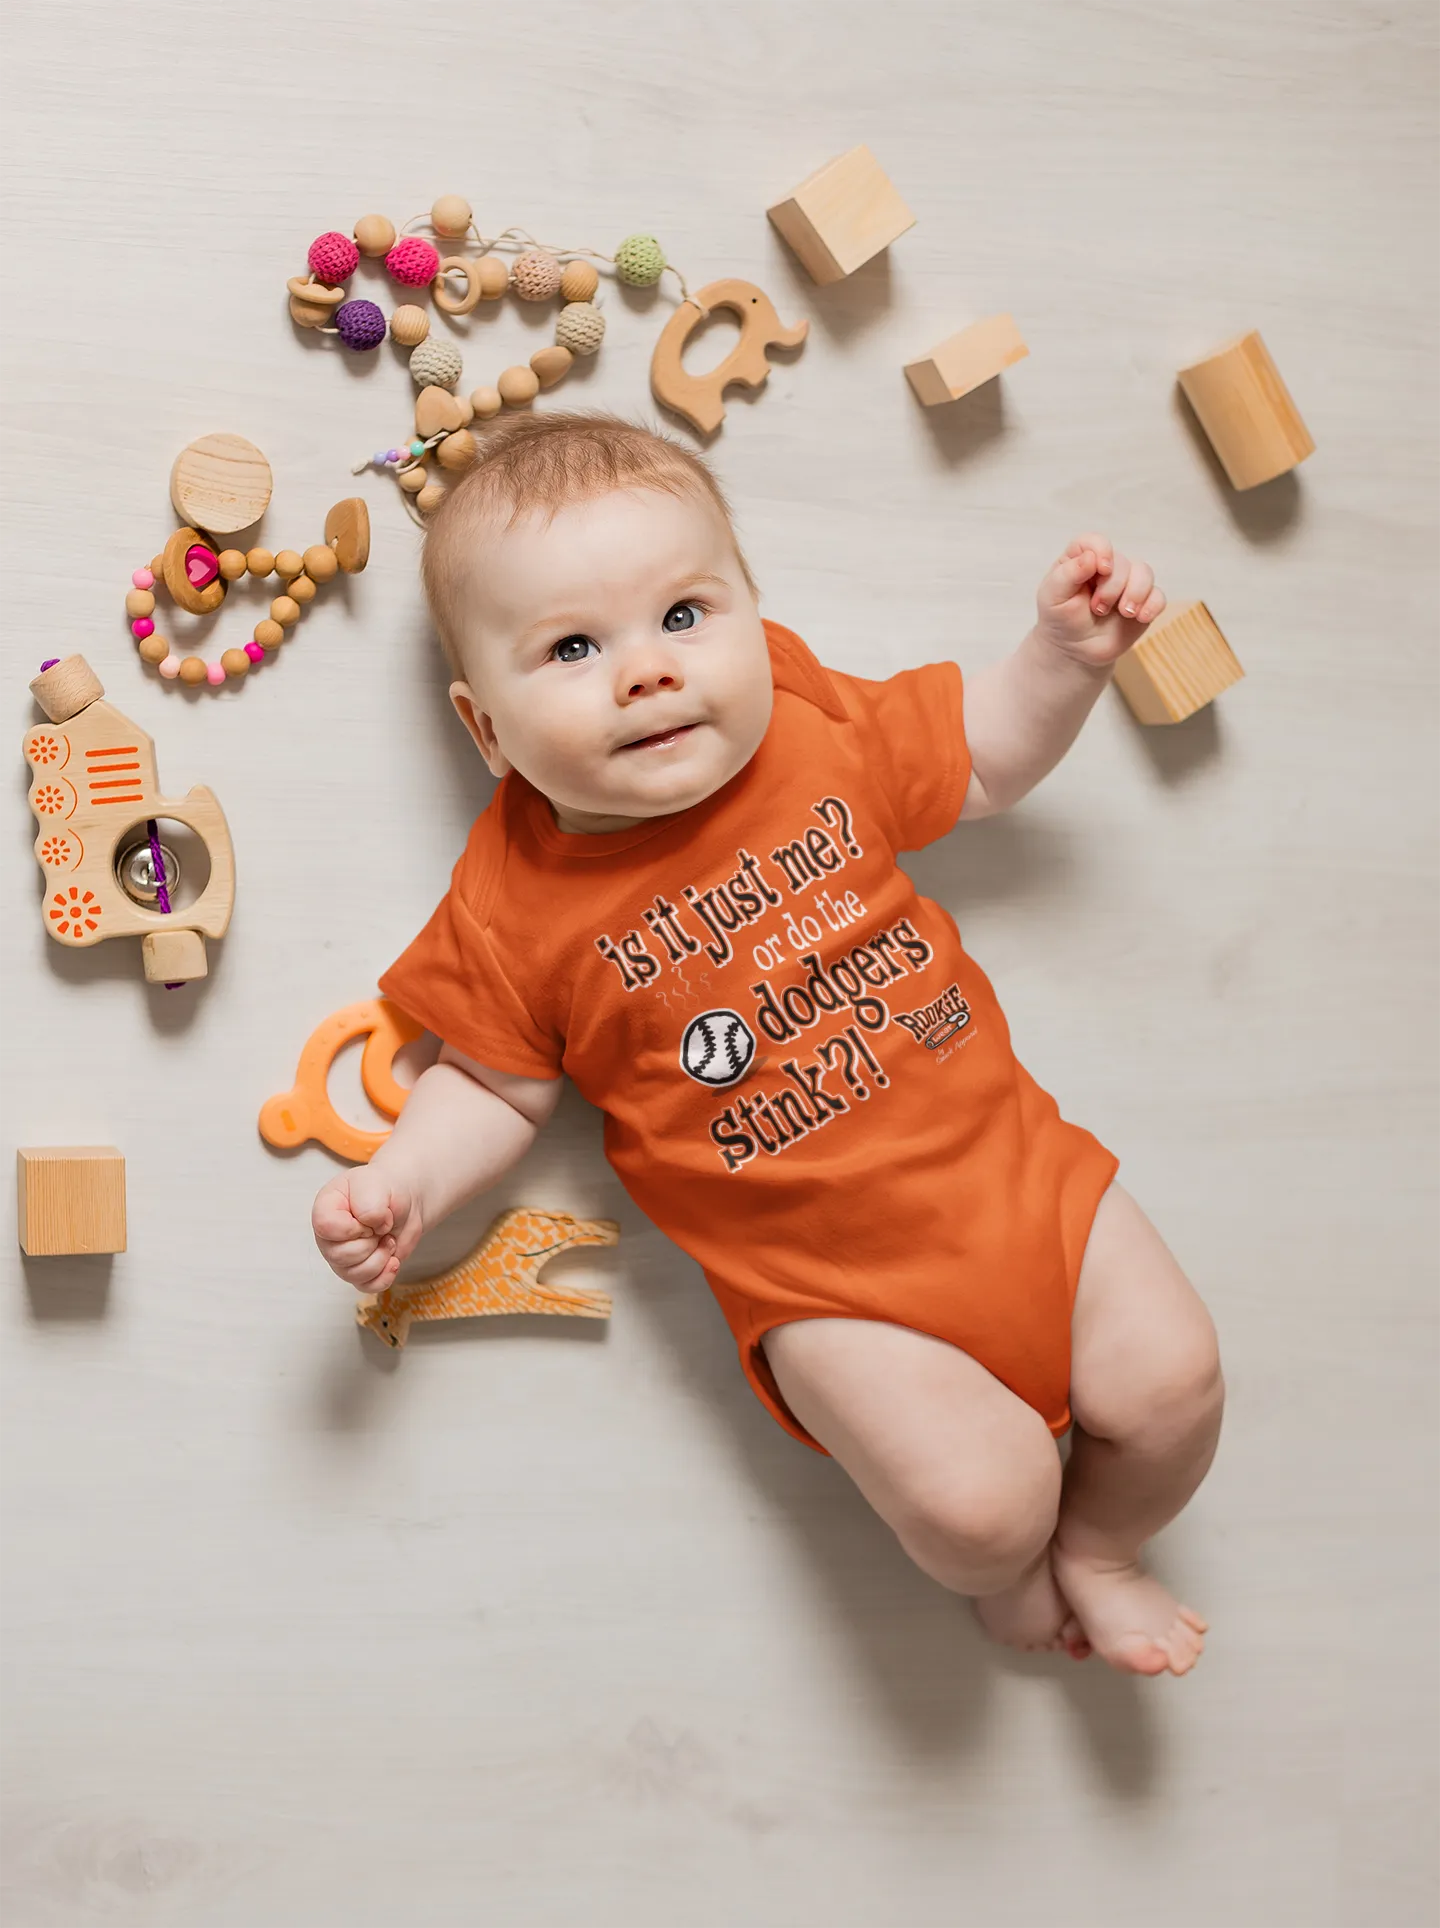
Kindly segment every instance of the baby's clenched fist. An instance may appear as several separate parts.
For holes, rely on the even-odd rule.
[[[1074,658],[1096,669],[1110,666],[1127,652],[1144,628],[1162,612],[1166,603],[1148,564],[1121,556],[1105,537],[1090,533],[1073,541],[1044,578],[1037,594],[1037,634]]]
[[[393,1283],[403,1261],[418,1243],[422,1230],[419,1207],[408,1186],[395,1183],[373,1167],[361,1167],[332,1179],[317,1195],[312,1211],[312,1226],[319,1251],[336,1274],[360,1291],[378,1293]]]

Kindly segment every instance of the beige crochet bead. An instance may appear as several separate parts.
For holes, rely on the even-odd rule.
[[[427,487],[430,481],[430,477],[425,467],[418,464],[414,468],[401,472],[398,478],[401,489],[410,494],[417,494]]]
[[[462,471],[472,465],[478,451],[474,436],[466,429],[461,429],[443,438],[434,451],[435,459],[441,468],[453,472]]]
[[[497,299],[504,295],[509,284],[510,276],[509,265],[503,257],[492,254],[483,257],[475,264],[482,299],[489,300]]]
[[[436,234],[451,238],[466,235],[472,219],[472,210],[469,203],[457,195],[443,195],[433,202],[430,217],[432,227]]]
[[[433,513],[442,503],[447,492],[443,485],[431,482],[415,496],[416,505],[423,514]]]
[[[583,356],[595,353],[602,342],[605,330],[605,318],[600,310],[587,302],[574,302],[563,308],[556,322],[555,339],[558,345],[570,350],[573,354]]]
[[[560,345],[550,345],[537,350],[530,358],[530,366],[537,378],[542,389],[548,389],[560,381],[572,366],[574,357],[569,349]]]
[[[332,580],[339,570],[339,564],[335,553],[326,543],[309,546],[303,553],[302,560],[307,575],[318,585]]]
[[[565,302],[588,302],[598,288],[599,280],[598,272],[592,264],[586,261],[576,260],[565,265],[560,282],[560,295]]]
[[[250,661],[243,649],[231,648],[223,652],[220,660],[223,667],[229,676],[242,677],[247,674],[251,666]]]
[[[539,381],[533,370],[526,366],[517,365],[506,369],[498,378],[497,389],[503,401],[512,406],[521,406],[532,401],[539,390]]]
[[[392,223],[385,217],[371,214],[363,217],[355,224],[354,239],[361,252],[368,257],[378,257],[387,254],[395,244],[396,231]]]
[[[489,420],[499,413],[503,405],[503,398],[495,387],[483,386],[474,390],[469,398],[475,419]]]
[[[541,302],[551,298],[560,290],[561,270],[558,260],[552,255],[541,249],[532,249],[519,256],[514,263],[510,277],[512,287],[519,298],[531,302]]]
[[[421,308],[407,304],[396,308],[390,319],[390,333],[393,339],[402,346],[411,347],[416,346],[428,336],[430,324],[428,316]]]

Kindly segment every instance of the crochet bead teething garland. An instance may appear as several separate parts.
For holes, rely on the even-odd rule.
[[[638,288],[655,286],[669,268],[688,300],[685,282],[651,234],[629,235],[610,257],[589,248],[560,249],[540,245],[518,228],[508,228],[491,240],[480,234],[469,204],[459,195],[444,195],[408,226],[462,248],[474,239],[481,252],[445,254],[422,232],[399,233],[385,216],[365,215],[349,237],[334,230],[318,236],[308,251],[309,278],[295,276],[288,282],[290,315],[297,325],[336,335],[353,352],[373,351],[387,336],[409,351],[409,371],[418,390],[413,438],[355,465],[353,473],[371,467],[390,470],[423,515],[443,501],[445,483],[426,462],[448,473],[464,472],[478,451],[469,424],[497,416],[504,406],[521,407],[564,378],[576,357],[596,353],[604,336],[605,316],[593,300],[601,280],[593,262],[607,262],[621,281]],[[412,302],[397,307],[387,321],[373,301],[347,297],[346,285],[363,256],[383,259],[387,272],[401,288],[432,291],[439,312],[457,318],[509,291],[531,304],[561,298],[553,342],[464,398],[453,393],[463,374],[462,354],[452,342],[433,336],[426,310]]]
[[[213,435],[188,446],[177,459],[171,477],[171,495],[177,511],[191,520],[173,532],[163,551],[133,573],[124,608],[141,657],[168,680],[216,686],[245,675],[279,646],[319,587],[341,573],[359,573],[369,560],[369,517],[365,501],[355,497],[336,503],[325,517],[324,540],[302,551],[224,548],[218,538],[257,523],[271,493],[269,465],[260,450],[236,435]],[[274,574],[283,586],[244,648],[229,648],[214,662],[195,654],[180,657],[155,626],[156,592],[163,586],[176,606],[194,615],[209,615],[220,607],[231,583],[248,574],[259,581]]]

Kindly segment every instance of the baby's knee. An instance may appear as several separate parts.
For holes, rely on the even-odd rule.
[[[1158,1448],[1217,1435],[1223,1411],[1225,1390],[1217,1337],[1208,1315],[1202,1312],[1172,1336],[1151,1361],[1149,1370],[1113,1396],[1114,1420],[1104,1436]]]
[[[997,1592],[1013,1583],[1043,1552],[1054,1533],[1060,1495],[1062,1469],[1053,1442],[1042,1427],[1042,1444],[980,1469],[958,1469],[948,1478],[943,1470],[908,1495],[895,1529],[904,1549],[925,1570],[957,1592],[980,1595]]]

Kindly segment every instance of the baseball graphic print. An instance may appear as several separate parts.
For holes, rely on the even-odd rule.
[[[752,1062],[756,1047],[755,1036],[743,1018],[733,1009],[719,1008],[700,1013],[686,1025],[680,1048],[680,1062],[686,1074],[703,1085],[718,1088],[732,1084],[742,1077]]]

